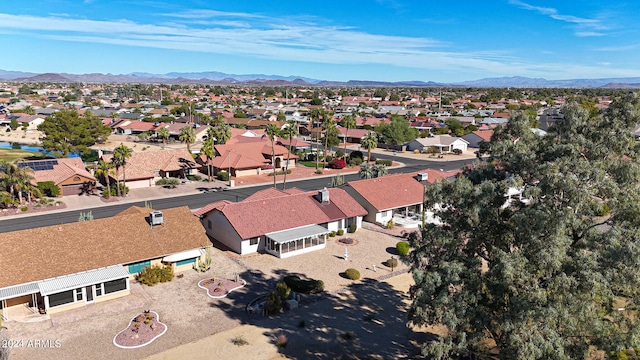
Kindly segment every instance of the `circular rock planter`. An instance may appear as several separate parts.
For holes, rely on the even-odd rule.
[[[138,315],[131,320],[128,327],[118,333],[113,340],[114,345],[120,348],[127,349],[133,349],[142,347],[149,344],[159,337],[165,334],[168,328],[167,326],[159,321],[159,315],[153,311],[146,311],[143,313]]]
[[[358,244],[360,242],[356,239],[348,237],[345,237],[337,240],[336,239],[336,244],[344,246],[354,246]]]
[[[207,290],[207,295],[212,298],[217,299],[226,297],[230,292],[243,287],[246,285],[246,281],[241,279],[237,282],[231,280],[225,279],[205,279],[198,282],[198,287]]]

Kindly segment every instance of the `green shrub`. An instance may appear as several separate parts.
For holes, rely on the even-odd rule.
[[[38,182],[37,185],[38,188],[43,195],[49,197],[56,197],[60,194],[60,189],[55,184],[53,181],[46,181],[44,182]]]
[[[265,302],[264,311],[266,315],[276,314],[282,311],[283,306],[285,301],[288,297],[290,293],[291,289],[283,282],[276,284],[276,289],[268,295]]]
[[[349,156],[351,160],[357,159],[364,160],[364,156],[362,152],[357,150],[356,151],[352,151]]]
[[[111,184],[110,189],[111,191],[109,196],[108,189],[105,187],[102,192],[102,196],[106,198],[107,197],[113,196],[117,196],[117,184]],[[121,192],[122,195],[126,195],[129,191],[128,187],[125,188],[124,184],[120,183],[122,184],[119,185]]]
[[[341,150],[337,150],[335,153],[335,157],[338,158],[342,158],[345,154],[344,155],[344,151]]]
[[[345,275],[348,279],[352,280],[356,280],[360,279],[360,274],[358,270],[351,268],[350,268],[345,271]]]
[[[321,169],[317,169],[315,172],[315,174],[323,174],[322,170]]]
[[[349,225],[348,230],[349,233],[354,233],[357,229],[357,225],[354,223],[353,223]]]
[[[311,279],[307,280],[300,279],[299,277],[294,275],[290,275],[285,277],[283,281],[291,290],[298,293],[307,294],[311,294],[320,293],[324,291],[324,281],[320,280]]]
[[[386,261],[386,265],[389,267],[394,268],[398,266],[398,260],[395,258],[391,258]]]
[[[198,175],[187,175],[187,179],[191,181],[201,181],[202,179],[202,177]]]
[[[372,155],[370,158],[370,159],[367,160],[370,162],[376,162],[377,160],[377,158],[376,157]]]
[[[21,207],[21,209],[19,209],[23,212],[25,212],[29,210],[29,208],[25,206],[26,207]]]
[[[335,237],[336,235],[336,231],[331,231],[329,234],[330,237]]]
[[[167,188],[176,188],[181,183],[179,179],[170,177],[168,178],[164,178],[157,180],[155,184]]]
[[[349,166],[359,166],[363,163],[363,159],[359,158],[351,158],[349,161]]]
[[[275,172],[276,177],[278,175],[284,175],[286,171],[278,170]],[[287,174],[291,174],[292,172],[292,170],[291,169],[287,169],[286,172]],[[274,175],[273,171],[271,171],[266,175],[270,176],[274,176]]]
[[[224,171],[219,171],[217,174],[217,176],[218,180],[223,181],[227,181],[229,180],[229,176],[228,172]]]
[[[339,229],[337,232],[337,235],[340,236],[344,235],[344,231],[343,229]]]
[[[388,229],[393,229],[393,228],[395,225],[394,221],[392,219],[388,221],[385,227]]]
[[[380,159],[375,161],[375,164],[378,165],[392,166],[392,160],[384,159]]]
[[[403,241],[401,241],[396,244],[396,249],[398,253],[400,256],[404,256],[408,255],[410,247],[409,248],[409,244]]]
[[[157,266],[148,266],[142,269],[141,273],[137,275],[137,280],[145,285],[152,286],[160,282],[168,282],[173,280],[174,276],[173,270],[171,266],[165,266],[161,267],[156,265]]]

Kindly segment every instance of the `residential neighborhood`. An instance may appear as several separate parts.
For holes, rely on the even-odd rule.
[[[122,311],[132,317],[152,306],[169,315],[164,324],[190,333],[187,343],[168,330],[173,340],[154,339],[135,350],[108,341],[97,348],[114,350],[117,358],[128,357],[124,351],[135,351],[135,357],[154,356],[194,341],[237,329],[240,323],[254,324],[257,312],[275,323],[274,314],[291,314],[304,323],[305,310],[329,296],[335,301],[354,284],[388,284],[388,290],[403,299],[412,283],[410,260],[398,250],[415,243],[417,234],[447,227],[447,219],[440,216],[451,209],[429,198],[429,189],[466,184],[466,176],[485,159],[493,160],[495,154],[481,150],[516,121],[526,131],[507,139],[514,148],[519,141],[540,141],[563,117],[563,103],[587,99],[586,95],[564,91],[475,89],[361,88],[258,87],[191,85],[0,83],[0,145],[0,241],[0,307],[3,325],[11,335],[35,336],[45,329],[59,329],[66,343],[78,345],[83,342],[71,335],[74,319],[86,317],[97,323]],[[286,295],[276,313],[269,313],[270,296],[287,275],[323,283],[320,293]],[[532,204],[531,185],[514,182],[494,189],[502,192],[492,201],[505,211]],[[583,105],[584,110],[604,114],[618,93],[603,90]],[[216,315],[229,318],[218,326],[201,316],[204,301],[210,301]],[[15,358],[31,358],[45,353],[27,349],[14,349]],[[102,340],[118,326],[111,318],[97,337]],[[397,319],[396,324],[413,335],[421,332]],[[401,352],[416,357],[420,350],[408,345]],[[135,328],[126,341],[135,342],[139,334]],[[637,125],[628,135],[639,138]],[[196,325],[208,330],[196,335]],[[30,224],[17,224],[22,219],[30,219]],[[61,356],[71,356],[68,347]]]

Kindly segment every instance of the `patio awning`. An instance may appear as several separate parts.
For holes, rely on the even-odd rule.
[[[38,286],[42,295],[48,295],[74,289],[95,284],[129,277],[130,275],[128,271],[121,265],[117,265],[104,268],[68,275],[67,275],[45,280],[38,282]]]
[[[34,294],[39,292],[39,288],[37,283],[33,282],[34,283],[23,284],[6,287],[0,289],[0,301],[2,300],[19,297],[25,295]]]
[[[204,249],[194,249],[190,250],[177,253],[167,256],[162,259],[163,262],[177,262],[183,260],[199,257],[203,254],[204,254]]]
[[[330,233],[329,230],[319,225],[314,224],[302,227],[275,232],[269,233],[264,235],[276,242],[281,244],[301,239],[322,235]]]

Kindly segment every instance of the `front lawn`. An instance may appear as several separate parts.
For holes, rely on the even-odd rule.
[[[46,155],[41,153],[36,152],[32,152],[16,149],[0,149],[0,161],[12,162],[18,160],[32,160],[50,158]]]

